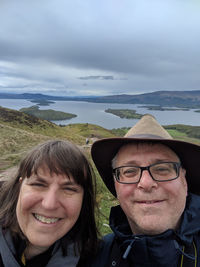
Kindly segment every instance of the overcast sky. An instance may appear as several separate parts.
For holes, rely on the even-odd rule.
[[[54,95],[66,95],[70,96],[85,95],[135,94],[163,90],[200,90],[200,0],[56,0],[0,0],[0,92],[37,92]]]

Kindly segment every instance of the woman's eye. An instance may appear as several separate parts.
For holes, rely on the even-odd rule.
[[[77,192],[77,188],[73,187],[67,187],[63,189],[66,191],[73,192]]]
[[[41,183],[33,183],[29,185],[39,187],[45,187],[45,185]]]

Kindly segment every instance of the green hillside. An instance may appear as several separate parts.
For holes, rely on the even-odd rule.
[[[72,124],[65,126],[59,126],[55,124],[45,120],[17,111],[5,108],[0,107],[0,170],[11,166],[17,163],[21,157],[23,153],[36,144],[48,139],[67,139],[74,143],[78,145],[85,145],[85,138],[96,138],[111,137],[116,136],[112,132],[97,125],[87,124]]]
[[[103,234],[110,232],[110,228],[108,226],[108,219],[110,207],[116,204],[117,202],[113,196],[108,192],[92,162],[90,154],[90,146],[85,146],[85,139],[90,137],[90,140],[119,136],[123,136],[128,130],[128,128],[113,129],[112,131],[96,125],[86,123],[82,124],[70,124],[66,126],[60,126],[45,120],[17,111],[0,107],[0,172],[10,167],[15,166],[26,152],[29,149],[33,146],[48,139],[67,139],[83,148],[87,156],[93,165],[96,174],[97,192],[97,201],[99,204],[100,209],[99,220],[98,219],[100,232]],[[195,126],[177,125],[164,126],[170,133],[174,137],[181,140],[184,140],[200,144],[200,127]]]

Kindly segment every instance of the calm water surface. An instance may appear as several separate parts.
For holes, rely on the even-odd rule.
[[[105,112],[105,109],[109,108],[116,109],[133,109],[137,111],[137,113],[144,114],[149,113],[156,117],[159,123],[163,125],[178,124],[194,125],[199,126],[200,124],[200,113],[194,112],[194,110],[186,111],[151,111],[146,108],[139,108],[143,105],[129,104],[116,104],[94,103],[70,101],[55,101],[55,103],[48,106],[40,106],[40,109],[52,109],[65,112],[72,113],[77,115],[77,117],[69,120],[53,121],[54,123],[59,124],[66,125],[72,123],[87,123],[96,124],[103,127],[108,129],[124,127],[130,127],[134,125],[138,120],[132,119],[122,119],[114,115]],[[17,110],[24,107],[29,107],[36,104],[27,100],[23,100],[19,99],[16,100],[12,99],[0,99],[0,106]]]

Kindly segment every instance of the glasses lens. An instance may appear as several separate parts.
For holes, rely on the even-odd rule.
[[[141,171],[139,167],[135,167],[133,166],[131,167],[121,167],[117,169],[117,175],[116,175],[118,179],[119,182],[126,183],[137,183],[139,181],[140,177],[140,173]]]
[[[144,167],[132,166],[119,167],[115,169],[115,176],[118,182],[123,183],[138,183],[140,180],[142,173],[144,170],[148,170],[152,178],[157,181],[166,181],[175,179],[178,177],[179,173],[180,164],[179,163],[171,162],[166,162],[164,163],[159,163]]]
[[[151,174],[155,180],[161,181],[175,179],[178,175],[178,171],[177,164],[175,163],[160,163],[152,166],[151,165],[149,169],[151,173]]]

